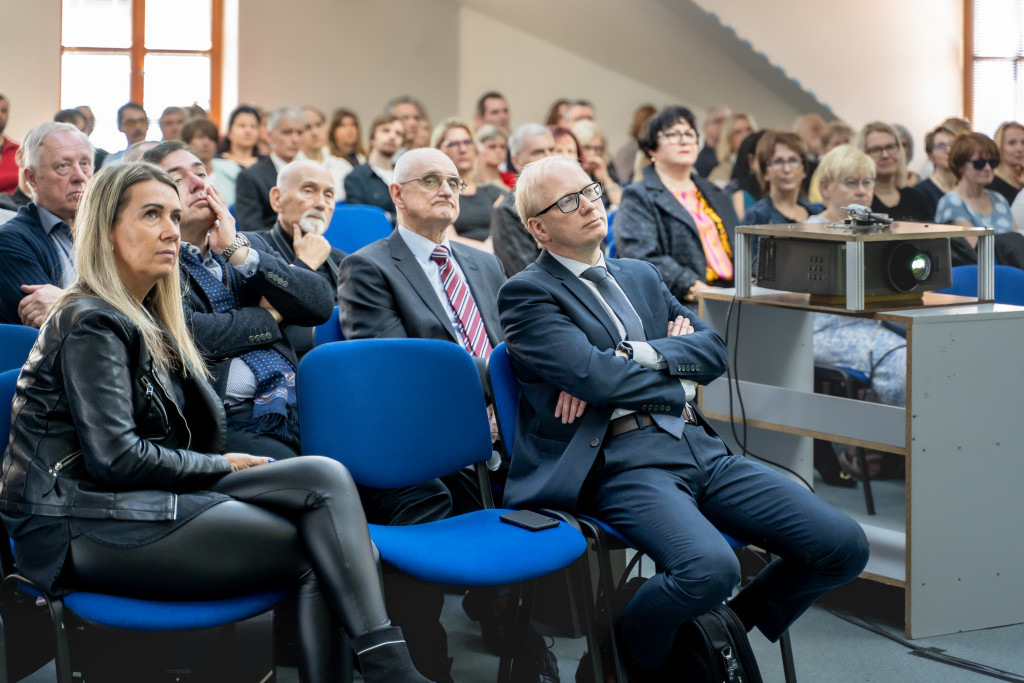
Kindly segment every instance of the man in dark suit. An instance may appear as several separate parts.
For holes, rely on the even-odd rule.
[[[499,294],[499,310],[509,352],[523,392],[504,504],[510,507],[548,506],[592,514],[611,524],[654,561],[660,572],[641,586],[622,612],[617,626],[632,665],[641,676],[666,664],[678,626],[724,602],[740,578],[739,563],[718,529],[779,556],[729,603],[748,629],[756,626],[773,641],[820,595],[858,575],[868,559],[867,541],[859,525],[774,471],[733,454],[691,404],[697,383],[708,383],[726,370],[727,350],[719,335],[673,298],[650,263],[603,258],[599,248],[608,228],[599,188],[575,162],[553,157],[527,166],[517,182],[517,207],[525,224],[545,250],[536,262],[504,284]]]
[[[24,177],[35,199],[21,208],[17,215],[0,228],[0,322],[39,327],[45,319],[51,306],[75,276],[72,260],[72,226],[86,185],[93,173],[93,149],[86,136],[71,124],[48,122],[36,127],[26,136],[22,148],[25,166]]]
[[[297,407],[295,401],[295,353],[282,332],[282,324],[314,326],[325,322],[333,312],[333,296],[327,280],[302,263],[290,265],[259,236],[236,232],[235,223],[218,191],[207,182],[205,166],[182,141],[165,141],[145,153],[144,160],[159,165],[176,180],[182,205],[180,261],[186,283],[184,304],[186,320],[198,346],[208,360],[212,384],[224,403],[227,419],[226,450],[284,458],[299,454]]]
[[[236,194],[235,213],[239,227],[247,231],[261,231],[270,230],[277,220],[277,215],[270,203],[270,191],[276,184],[278,173],[285,165],[293,161],[301,148],[301,139],[305,126],[305,120],[301,111],[293,107],[283,107],[273,111],[269,116],[267,125],[270,137],[270,154],[262,157],[249,168],[240,171],[236,183]]]
[[[340,250],[332,247],[324,235],[331,221],[335,206],[333,177],[323,164],[308,160],[296,160],[281,169],[275,187],[270,190],[270,202],[278,217],[274,227],[262,235],[270,247],[292,265],[313,270],[329,283],[333,297],[335,296],[340,265],[346,254]],[[290,325],[283,330],[299,359],[314,346],[313,328]]]

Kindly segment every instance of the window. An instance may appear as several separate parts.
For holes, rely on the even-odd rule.
[[[117,129],[116,110],[127,101],[141,102],[152,122],[146,139],[161,140],[158,119],[165,106],[198,104],[208,111],[212,120],[219,120],[220,109],[221,49],[220,31],[224,0],[62,0],[61,108],[89,105],[97,118],[92,142],[112,152],[125,148],[125,138]]]
[[[965,46],[967,54],[965,80],[965,111],[976,130],[991,136],[1003,121],[1024,121],[1024,0],[967,0],[965,8]]]

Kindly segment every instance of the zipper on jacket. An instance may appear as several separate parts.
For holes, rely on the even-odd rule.
[[[66,467],[82,456],[82,451],[78,450],[66,456],[49,468],[52,476],[57,477],[62,469]]]
[[[187,438],[186,450],[191,448],[192,435],[189,427],[187,421],[175,402],[171,398],[169,393],[166,388],[162,385],[158,376],[154,372],[154,378],[157,385],[166,399],[174,406],[177,414],[186,428]],[[153,392],[153,388],[146,377],[142,377],[143,381],[147,388],[147,397],[151,397]],[[157,401],[158,405],[166,423],[169,429],[169,423],[166,411],[161,402]]]

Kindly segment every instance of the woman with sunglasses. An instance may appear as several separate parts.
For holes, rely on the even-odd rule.
[[[999,233],[1013,232],[1015,228],[1009,204],[1001,194],[986,188],[993,182],[995,169],[1000,163],[999,149],[993,140],[980,133],[970,133],[958,137],[954,140],[949,156],[949,165],[957,181],[952,191],[946,193],[938,203],[935,219],[938,223],[988,227]],[[972,247],[977,238],[968,238]]]

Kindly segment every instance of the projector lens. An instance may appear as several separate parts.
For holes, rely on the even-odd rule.
[[[925,253],[919,252],[912,259],[910,265],[910,271],[914,278],[919,282],[924,282],[931,275],[932,269],[932,264],[930,256]]]

